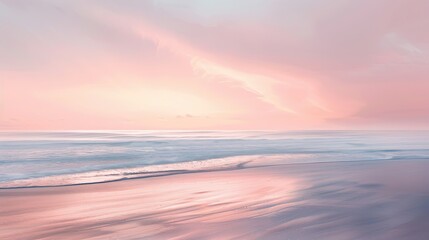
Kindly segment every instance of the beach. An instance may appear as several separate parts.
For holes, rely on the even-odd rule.
[[[429,0],[233,0],[0,0],[0,240],[429,240]]]
[[[280,157],[270,158],[241,157],[224,161],[224,165],[178,171],[167,171],[163,174],[143,176],[101,183],[94,183],[59,186],[0,189],[0,239],[183,239],[323,239],[330,240],[367,239],[392,239],[425,240],[429,234],[429,176],[426,172],[429,167],[429,162],[421,160],[285,163]]]

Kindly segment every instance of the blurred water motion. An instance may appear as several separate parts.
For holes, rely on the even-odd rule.
[[[429,163],[425,161],[386,161],[358,163],[354,162],[263,166],[252,164],[245,168],[177,175],[145,179],[79,186],[0,190],[0,238],[5,239],[342,239],[427,239],[429,232],[429,189],[427,185],[429,178],[426,173]]]
[[[91,184],[92,178],[85,184],[66,186],[0,189],[0,239],[233,239],[352,240],[356,239],[383,240],[401,239],[414,240],[427,240],[429,235],[429,182],[426,138],[424,134],[411,134],[407,135],[371,133],[335,133],[322,138],[316,135],[295,137],[290,143],[286,137],[265,139],[253,137],[245,144],[275,144],[269,141],[280,141],[289,151],[294,146],[295,152],[285,153],[236,156],[205,161],[200,164],[186,162],[177,164],[149,166],[148,172],[139,172],[138,179]],[[58,183],[58,175],[49,177],[47,183]],[[219,145],[223,147],[222,141],[231,141],[220,138]],[[314,151],[305,141],[313,143]],[[339,142],[335,151],[334,142]],[[34,177],[27,182],[37,181]],[[238,148],[238,144],[228,150]],[[296,150],[299,143],[301,151]],[[207,152],[214,148],[208,147]]]
[[[28,185],[33,179],[45,179],[44,183],[48,185],[61,185],[66,177],[68,182],[77,183],[119,179],[132,177],[129,173],[135,173],[148,166],[241,156],[249,156],[286,155],[282,159],[283,163],[392,160],[425,159],[429,156],[429,132],[379,131],[296,131],[286,132],[264,131],[71,131],[69,132],[0,132],[0,187],[9,186],[11,181],[23,180]],[[19,186],[19,182],[11,185]],[[46,177],[51,177],[49,183]]]

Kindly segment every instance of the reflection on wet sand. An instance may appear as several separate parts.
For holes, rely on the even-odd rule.
[[[267,165],[249,164],[247,168],[191,173],[90,185],[41,188],[0,190],[0,239],[6,239],[331,239],[426,239],[429,234],[429,188],[425,184],[429,178],[421,169],[428,169],[429,163],[424,161],[392,162],[379,162],[320,163],[279,165]],[[409,181],[413,187],[403,189]],[[397,173],[399,178],[391,179]]]

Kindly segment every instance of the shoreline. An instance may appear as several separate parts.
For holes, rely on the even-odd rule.
[[[429,210],[425,204],[429,197],[429,190],[425,184],[429,179],[425,171],[429,166],[429,162],[420,160],[414,161],[361,162],[331,162],[324,164],[281,165],[274,163],[270,166],[252,167],[254,163],[245,168],[214,171],[201,171],[189,173],[140,179],[132,179],[99,184],[93,184],[40,188],[0,189],[0,239],[104,239],[108,238],[131,239],[230,239],[234,238],[257,239],[284,239],[285,234],[293,239],[387,239],[391,236],[420,240],[429,233]]]
[[[99,184],[137,179],[143,179],[157,177],[163,177],[172,175],[187,174],[202,172],[235,170],[242,168],[246,165],[253,167],[268,167],[274,164],[281,166],[316,164],[320,164],[356,162],[357,163],[392,161],[410,161],[410,159],[378,159],[370,160],[366,159],[356,160],[348,160],[340,161],[336,160],[328,161],[319,161],[314,159],[312,154],[303,153],[295,154],[276,154],[254,155],[243,155],[203,160],[151,165],[141,167],[110,169],[69,174],[57,175],[27,179],[14,180],[5,182],[0,182],[0,190],[34,188],[43,188]],[[426,160],[424,159],[415,159],[411,161]],[[95,180],[102,178],[106,180]]]

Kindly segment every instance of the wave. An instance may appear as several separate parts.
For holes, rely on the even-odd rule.
[[[360,162],[391,160],[405,160],[403,159],[394,159],[389,157],[374,159],[362,158],[351,158],[340,160],[333,158],[322,158],[313,154],[293,154],[289,155],[283,154],[277,155],[258,155],[229,157],[225,158],[167,164],[154,165],[142,167],[100,170],[102,171],[93,171],[71,174],[67,174],[9,181],[5,182],[0,182],[0,189],[34,188],[57,187],[105,183],[117,181],[145,178],[160,177],[183,174],[244,169],[245,168],[256,168],[286,165],[318,164],[329,163]],[[419,160],[414,157],[413,160]]]
[[[318,162],[361,161],[427,159],[429,155],[429,135],[425,132],[323,131],[283,132],[261,131],[110,131],[87,131],[83,132],[0,132],[0,187],[19,187],[52,186],[95,183],[140,177],[149,177],[220,169],[233,166],[238,159],[266,164],[276,159],[282,164]]]

